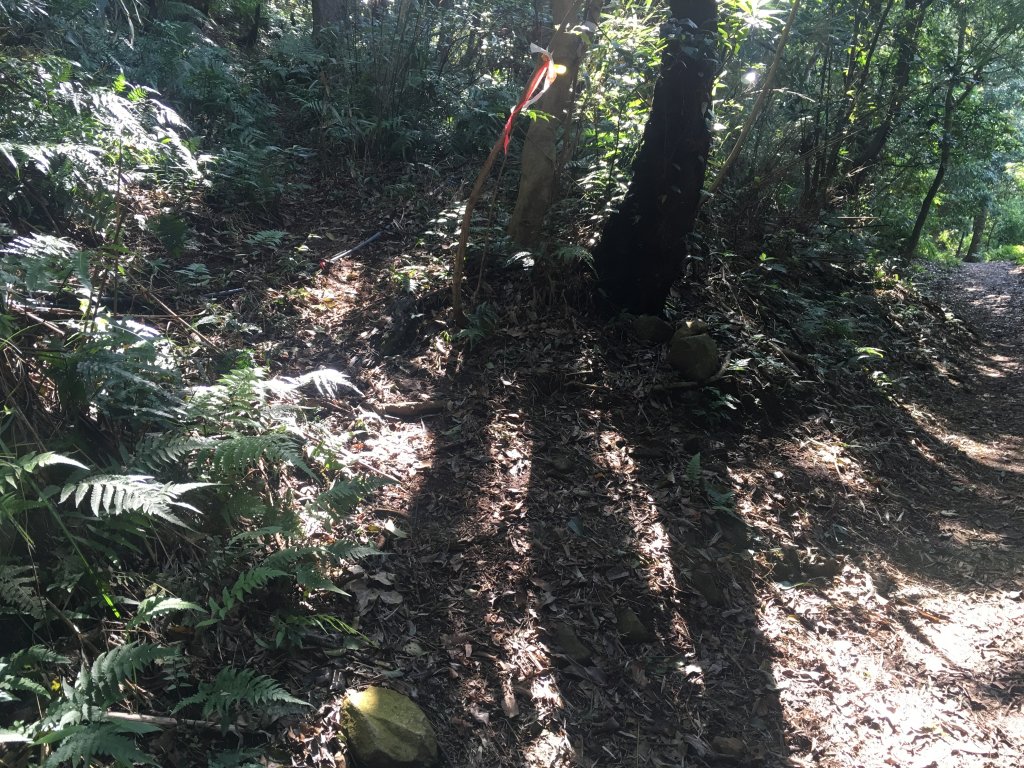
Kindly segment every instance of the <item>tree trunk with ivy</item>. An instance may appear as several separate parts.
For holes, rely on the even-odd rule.
[[[666,47],[662,56],[661,73],[655,88],[652,106],[626,198],[608,220],[593,255],[600,290],[613,305],[641,315],[661,313],[673,283],[679,276],[701,201],[711,137],[709,118],[711,90],[717,71],[717,9],[715,0],[670,0],[671,21],[665,25]]]
[[[576,96],[577,75],[589,41],[576,30],[580,4],[580,0],[552,0],[551,5],[555,30],[548,47],[556,64],[565,66],[566,71],[558,77],[539,103],[539,109],[544,115],[530,124],[522,153],[520,182],[516,205],[509,226],[509,235],[518,244],[529,247],[539,243],[547,212],[557,196],[558,178],[558,140],[564,137]],[[603,4],[603,0],[590,0],[585,10],[586,21],[596,24]]]

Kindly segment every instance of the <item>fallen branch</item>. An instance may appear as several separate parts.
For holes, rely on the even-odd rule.
[[[447,401],[437,400],[428,400],[424,401],[410,401],[394,403],[370,403],[373,409],[385,415],[407,418],[417,418],[422,416],[433,415],[444,411],[447,405]]]
[[[211,339],[197,330],[164,302],[158,297],[151,292],[145,286],[137,285],[139,293],[157,305],[166,312],[168,316],[174,320],[205,344],[210,347],[216,349],[220,346]]]
[[[137,723],[149,724],[169,728],[175,728],[181,726],[209,730],[225,731],[234,735],[239,735],[245,730],[234,724],[230,724],[226,728],[219,723],[211,721],[137,714],[108,711],[104,715],[109,719]]]
[[[336,262],[352,254],[377,240],[387,232],[391,225],[383,229],[349,249],[338,253],[325,260],[326,263],[331,264]]]

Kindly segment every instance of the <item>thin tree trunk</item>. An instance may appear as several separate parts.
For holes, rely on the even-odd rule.
[[[923,201],[911,234],[904,245],[903,254],[906,258],[914,257],[932,206],[944,180],[952,153],[953,138],[952,133],[954,115],[956,110],[973,88],[973,84],[969,84],[959,98],[955,98],[955,92],[959,75],[958,71],[962,65],[966,38],[967,19],[965,10],[961,8],[959,30],[954,70],[950,77],[945,91],[940,158],[934,179]]]
[[[893,72],[891,96],[881,123],[872,130],[867,141],[855,157],[853,165],[857,170],[853,180],[852,189],[853,193],[863,183],[869,168],[876,163],[882,152],[894,127],[901,116],[917,50],[917,43],[926,13],[934,0],[905,0],[905,6],[908,13],[912,13],[895,35],[894,45],[897,50],[897,60]]]
[[[982,200],[980,209],[976,213],[973,220],[972,237],[964,260],[970,263],[974,263],[980,261],[980,253],[983,236],[988,221],[989,209],[989,200],[986,198]]]
[[[857,48],[855,39],[851,49],[850,61],[845,88],[844,107],[836,123],[835,135],[839,139],[832,142],[822,185],[827,190],[832,186],[839,171],[840,160],[850,132],[853,127],[851,120],[859,100],[866,89],[874,57],[894,4],[896,0],[888,0],[878,19],[870,19],[871,15],[877,12],[877,7],[867,9],[868,23],[875,28],[864,57],[864,62],[855,83],[853,67],[856,57]]]
[[[552,0],[553,18],[557,26],[549,45],[554,63],[567,67],[565,73],[559,75],[539,103],[539,108],[546,116],[530,123],[521,158],[521,171],[517,202],[509,226],[509,234],[516,243],[528,247],[536,245],[540,241],[545,217],[557,194],[557,149],[560,134],[564,132],[565,122],[574,102],[578,71],[586,49],[586,40],[572,32],[580,7],[580,0]]]
[[[778,41],[773,59],[757,98],[751,108],[729,154],[708,190],[711,195],[715,194],[724,182],[740,154],[747,138],[755,122],[766,104],[783,57],[783,53],[800,6],[801,0],[793,0],[790,12],[787,21]]]
[[[700,204],[711,138],[708,117],[711,104],[711,89],[718,69],[717,52],[717,6],[715,0],[670,0],[671,16],[678,33],[670,35],[662,56],[661,72],[628,192],[618,210],[609,217],[593,257],[601,291],[614,305],[639,314],[659,314],[681,269]]]

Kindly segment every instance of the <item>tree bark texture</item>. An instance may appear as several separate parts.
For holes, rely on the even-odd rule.
[[[586,42],[583,37],[570,31],[575,25],[579,4],[578,0],[552,0],[552,11],[556,28],[549,45],[554,63],[566,66],[566,72],[558,76],[538,105],[545,116],[530,123],[522,153],[520,181],[516,205],[509,224],[509,234],[516,243],[530,248],[540,241],[546,215],[557,194],[558,150],[559,135],[563,133],[574,102],[577,76],[586,48]],[[599,15],[602,2],[592,0],[588,7],[588,19]]]
[[[976,213],[973,220],[972,237],[964,261],[971,263],[977,263],[980,259],[980,253],[983,236],[987,224],[989,211],[989,201],[987,198],[981,201],[979,210]]]
[[[339,29],[346,17],[346,0],[312,0],[312,10],[313,30],[315,35],[319,35],[324,31],[330,29]]]
[[[671,0],[670,5],[672,20],[650,113],[626,198],[607,222],[593,256],[600,289],[615,306],[640,314],[660,314],[674,281],[678,278],[699,208],[711,141],[709,114],[712,86],[717,70],[717,9],[715,0]]]

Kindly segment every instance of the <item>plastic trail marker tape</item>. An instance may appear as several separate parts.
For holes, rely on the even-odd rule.
[[[513,109],[502,132],[496,141],[478,176],[467,200],[461,224],[460,236],[453,263],[452,280],[452,307],[456,325],[464,328],[466,320],[462,304],[461,287],[464,270],[470,225],[474,209],[482,191],[485,182],[499,153],[503,151],[507,154],[512,128],[516,117],[524,110],[539,100],[558,76],[566,71],[566,67],[554,63],[550,51],[531,43],[531,51],[540,54],[541,60],[530,80],[519,102]]]
[[[507,154],[515,119],[523,110],[528,108],[538,101],[546,92],[559,74],[565,73],[566,69],[564,65],[559,65],[554,62],[550,52],[535,44],[531,44],[531,52],[541,54],[541,61],[532,76],[519,102],[513,109],[503,129],[503,151]]]

